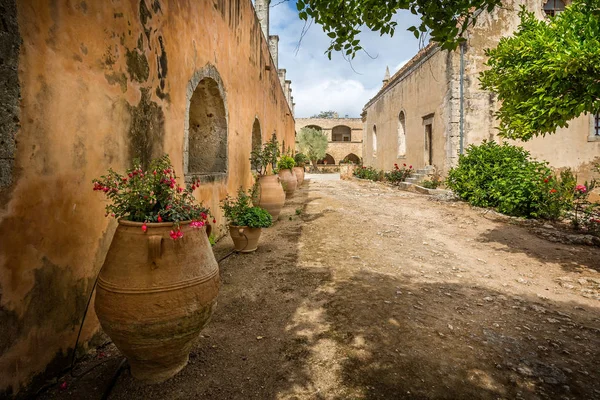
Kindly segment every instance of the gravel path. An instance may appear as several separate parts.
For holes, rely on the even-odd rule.
[[[174,378],[160,385],[143,386],[124,371],[112,391],[111,399],[589,399],[600,399],[600,248],[551,243],[518,226],[512,225],[462,203],[436,201],[430,197],[401,191],[377,183],[315,179],[298,191],[286,206],[278,223],[264,233],[257,253],[231,256],[220,264],[223,283],[218,309],[191,357],[190,365]],[[43,398],[100,398],[119,360],[118,351],[109,345],[84,363],[80,369],[98,362],[100,355],[110,360],[81,380],[69,380],[68,390],[52,389]],[[227,237],[214,246],[217,259],[229,252],[231,241]]]

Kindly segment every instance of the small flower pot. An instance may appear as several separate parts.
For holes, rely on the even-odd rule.
[[[272,217],[273,222],[277,220],[285,202],[286,195],[280,182],[280,177],[277,175],[265,175],[258,178],[258,190],[252,201],[254,205],[266,209]]]
[[[259,239],[263,228],[250,228],[246,226],[240,226],[230,225],[229,227],[230,235],[234,243],[234,250],[242,253],[246,253],[253,252],[257,250]]]
[[[304,181],[304,177],[305,173],[304,171],[304,167],[294,167],[293,170],[293,172],[297,179],[297,187],[300,187]]]
[[[98,279],[95,302],[95,310],[103,330],[109,336],[120,351],[127,357],[134,377],[146,383],[158,383],[170,378],[186,366],[191,348],[213,313],[220,284],[219,270],[204,228],[198,230],[190,227],[190,221],[180,223],[181,239],[171,240],[172,223],[147,223],[144,230],[141,223],[120,220]]]
[[[292,196],[296,189],[298,184],[297,179],[290,169],[284,169],[280,170],[278,174],[281,179],[283,188],[285,192],[286,198]]]

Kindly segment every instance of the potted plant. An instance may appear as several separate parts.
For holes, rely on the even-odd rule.
[[[293,157],[288,155],[284,155],[279,159],[278,164],[278,174],[281,179],[283,187],[285,191],[286,197],[291,197],[295,191],[297,187],[297,179],[295,175],[292,171],[296,164]]]
[[[229,223],[230,234],[234,243],[234,249],[239,252],[246,253],[255,251],[263,228],[269,228],[272,224],[272,216],[264,209],[257,206],[253,206],[251,200],[252,190],[247,193],[241,187],[238,191],[236,200],[228,196],[223,202],[221,207]]]
[[[96,313],[103,329],[129,361],[132,376],[149,383],[161,382],[173,376],[187,364],[191,347],[214,310],[220,283],[218,265],[213,254],[205,229],[210,212],[195,200],[193,192],[198,185],[196,181],[183,188],[178,185],[177,177],[167,155],[150,162],[148,170],[143,170],[138,161],[123,175],[110,169],[107,175],[93,181],[95,191],[103,192],[110,202],[106,207],[106,216],[117,218],[118,225],[99,275],[95,303]]]
[[[297,179],[297,185],[300,186],[304,181],[305,172],[304,170],[305,164],[309,161],[307,156],[305,154],[301,153],[297,153],[294,157],[294,159],[296,163],[296,167],[293,168],[293,172]]]
[[[268,174],[270,167],[271,173],[275,169],[277,160],[280,154],[279,147],[276,136],[273,135],[272,139],[261,148],[252,151],[250,160],[253,169],[257,171],[258,175],[256,182],[256,190],[253,196],[253,204],[261,207],[267,210],[272,217],[273,221],[277,220],[285,202],[285,193],[283,189],[278,175]]]

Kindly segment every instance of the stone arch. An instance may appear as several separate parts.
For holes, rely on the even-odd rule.
[[[360,164],[360,158],[356,155],[357,154],[351,153],[344,157],[343,161],[346,163],[352,163],[357,165]]]
[[[213,177],[226,176],[228,165],[228,116],[225,93],[220,75],[214,66],[208,64],[196,72],[188,83],[185,119],[184,142],[184,174],[194,176],[208,176]]]
[[[259,119],[256,117],[253,124],[252,131],[252,135],[251,150],[253,151],[261,148],[262,144],[262,132]]]
[[[398,157],[405,157],[406,153],[406,118],[405,113],[402,109],[399,114],[398,119]]]
[[[325,158],[322,159],[318,161],[318,164],[323,165],[335,165],[335,160],[331,155],[327,153],[325,157]]]
[[[375,124],[374,123],[372,130],[372,144],[373,154],[376,155],[377,151],[377,129]]]
[[[351,142],[352,135],[351,132],[351,128],[347,126],[343,125],[339,125],[332,128],[332,141],[337,142]]]

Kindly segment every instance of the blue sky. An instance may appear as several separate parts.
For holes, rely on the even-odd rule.
[[[292,80],[292,93],[296,106],[296,118],[308,117],[321,111],[330,110],[337,111],[341,117],[347,114],[351,117],[359,117],[363,106],[381,87],[386,65],[392,74],[419,51],[420,42],[405,28],[419,23],[419,18],[408,12],[400,12],[396,17],[399,27],[394,37],[384,36],[365,30],[361,35],[361,44],[373,58],[362,52],[356,56],[351,65],[338,54],[334,54],[330,61],[324,51],[329,47],[330,40],[323,32],[321,27],[313,24],[304,37],[297,52],[296,51],[304,23],[298,18],[295,1],[284,2],[279,4],[279,0],[272,0],[270,12],[270,35],[279,35],[279,68],[287,69],[287,79]]]

